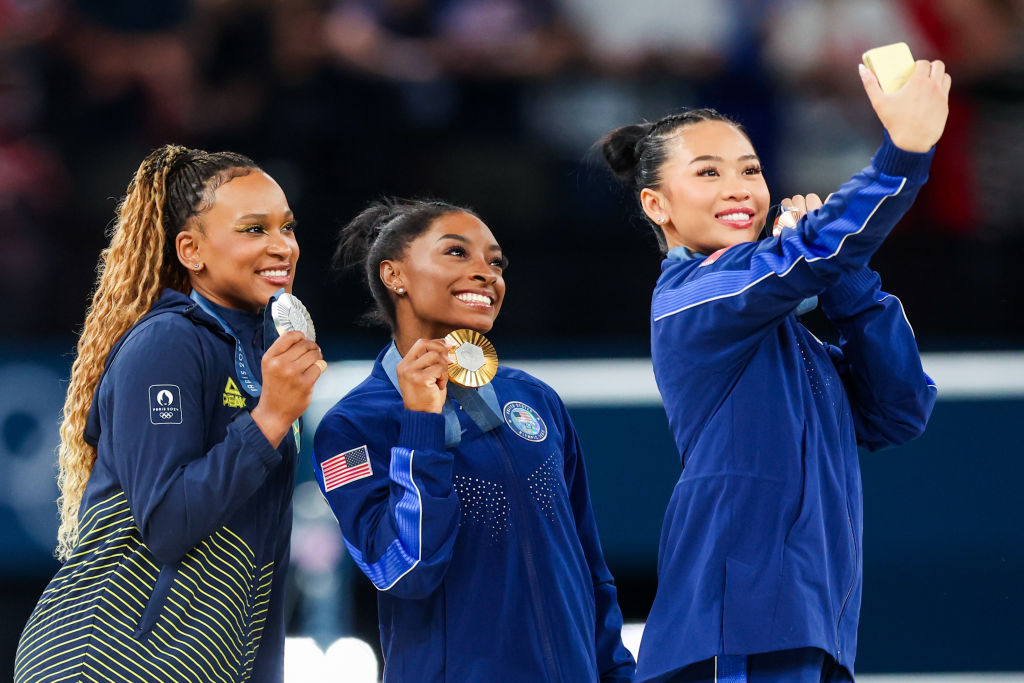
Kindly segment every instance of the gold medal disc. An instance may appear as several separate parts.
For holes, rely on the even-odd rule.
[[[448,374],[451,381],[463,387],[476,388],[486,385],[494,378],[498,368],[498,358],[494,346],[481,333],[468,329],[458,329],[445,336],[445,340],[455,345],[450,351],[456,361],[448,364]]]

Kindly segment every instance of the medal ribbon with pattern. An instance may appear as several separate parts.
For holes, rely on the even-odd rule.
[[[260,396],[262,388],[260,383],[250,369],[241,340],[230,326],[220,315],[216,313],[211,303],[194,289],[189,297],[206,313],[219,323],[225,333],[231,336],[235,342],[235,372],[241,386],[248,394],[255,398]]]

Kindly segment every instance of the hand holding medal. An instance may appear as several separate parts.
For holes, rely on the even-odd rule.
[[[458,385],[470,388],[478,388],[487,384],[494,378],[498,367],[498,358],[494,345],[478,332],[468,329],[459,329],[448,334],[444,339],[452,347],[449,353],[451,361],[448,366],[448,379]]]
[[[315,327],[308,311],[298,298],[288,292],[282,292],[273,298],[269,307],[270,319],[278,336],[294,331],[302,332],[309,341],[316,342],[316,336]],[[327,367],[326,361],[318,359],[315,363],[322,375]]]

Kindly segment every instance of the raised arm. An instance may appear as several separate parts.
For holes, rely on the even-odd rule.
[[[882,94],[872,73],[862,70],[861,75],[867,95],[886,130],[885,140],[869,165],[840,188],[821,207],[808,213],[792,228],[785,229],[771,239],[737,245],[709,255],[696,267],[678,266],[666,270],[655,292],[651,311],[656,334],[665,334],[697,351],[705,362],[729,361],[752,348],[804,298],[818,294],[848,273],[862,269],[909,207],[927,176],[933,146],[942,133],[948,109],[949,78],[941,62],[919,62],[907,84],[894,94]]]
[[[208,419],[203,395],[204,363],[198,344],[166,343],[168,336],[158,320],[129,339],[113,361],[101,385],[99,399],[105,422],[100,439],[110,439],[108,464],[119,479],[143,539],[157,560],[165,565],[177,562],[192,548],[218,528],[256,492],[271,471],[280,465],[283,458],[244,409],[229,425],[223,438],[212,444],[206,442],[205,426]],[[159,407],[165,404],[180,411],[162,416]]]
[[[343,536],[352,558],[378,589],[411,599],[426,597],[439,586],[447,570],[458,529],[460,511],[459,500],[453,486],[453,455],[445,450],[443,407],[446,396],[448,348],[442,340],[416,340],[397,367],[404,407],[396,430],[394,415],[376,414],[373,399],[358,409],[360,417],[349,416],[342,408],[330,412],[321,422],[314,439],[316,477],[341,526]]]
[[[444,420],[440,414],[402,410],[399,426],[389,425],[387,416],[379,415],[365,419],[354,419],[337,407],[323,418],[314,438],[314,469],[317,481],[340,524],[343,538],[354,561],[378,589],[407,599],[425,598],[439,586],[447,570],[458,529],[459,501],[452,485],[453,454],[444,450]]]

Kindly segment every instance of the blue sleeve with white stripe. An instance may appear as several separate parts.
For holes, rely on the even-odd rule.
[[[444,450],[444,422],[443,415],[403,410],[397,440],[391,434],[391,446],[387,446],[389,426],[384,423],[358,425],[338,411],[330,411],[319,424],[314,440],[314,469],[318,483],[339,522],[345,543],[354,561],[378,589],[402,598],[416,599],[428,596],[439,586],[447,570],[458,529],[459,501],[452,484],[453,454]],[[369,470],[338,479],[330,463],[333,458],[359,448],[367,448],[369,461]]]
[[[694,265],[689,263],[666,267],[653,296],[652,313],[655,335],[666,331],[659,329],[670,325],[673,342],[686,345],[703,364],[730,360],[752,348],[805,298],[816,295],[839,280],[844,273],[861,270],[911,204],[926,177],[933,152],[918,154],[898,149],[887,137],[869,165],[835,192],[821,208],[802,217],[795,228],[784,229],[778,237],[729,247]]]
[[[846,275],[834,286],[823,292],[819,300],[823,311],[840,332],[840,349],[829,349],[849,396],[859,443],[871,450],[903,443],[923,433],[936,399],[936,386],[923,370],[915,338],[900,301],[894,296],[880,290],[880,277],[867,267],[860,271]]]

